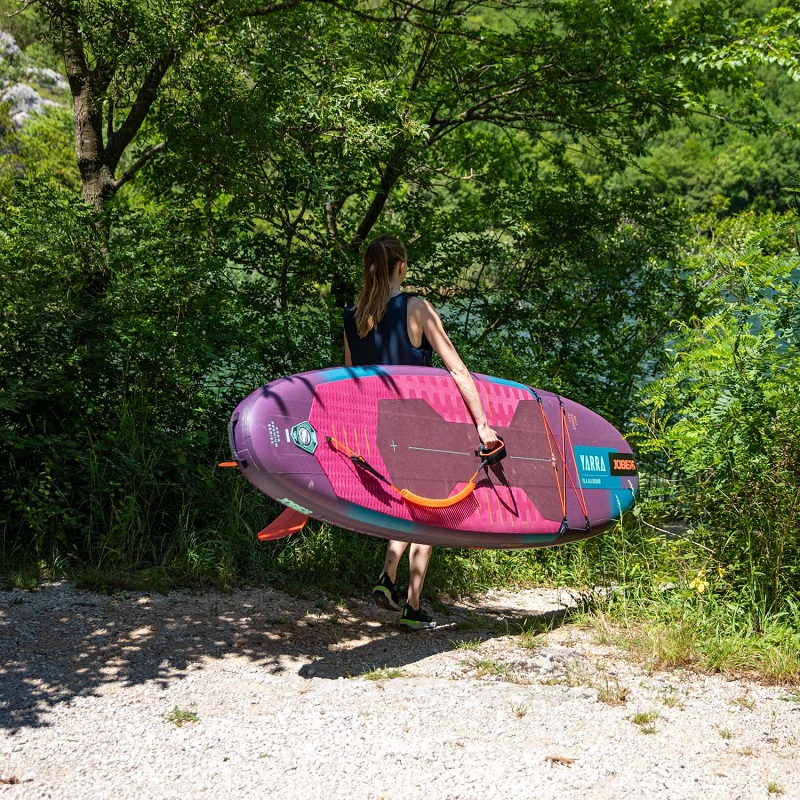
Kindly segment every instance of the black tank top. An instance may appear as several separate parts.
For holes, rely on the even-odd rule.
[[[353,306],[344,309],[344,327],[353,365],[357,366],[378,364],[389,365],[432,366],[432,347],[424,336],[420,348],[413,347],[408,335],[407,314],[408,294],[402,292],[389,299],[385,312],[377,328],[372,330],[363,338],[358,335]]]

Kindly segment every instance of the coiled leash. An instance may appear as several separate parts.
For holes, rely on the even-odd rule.
[[[361,455],[355,452],[331,436],[327,436],[326,440],[328,444],[351,460],[354,465],[377,478],[392,488],[398,495],[411,504],[434,509],[448,508],[462,501],[471,495],[476,487],[476,479],[482,469],[499,463],[507,454],[505,443],[500,439],[501,444],[492,450],[487,451],[482,443],[475,451],[475,456],[481,458],[481,462],[478,468],[466,484],[457,494],[444,498],[428,498],[420,496],[407,489],[400,489],[368,463]]]

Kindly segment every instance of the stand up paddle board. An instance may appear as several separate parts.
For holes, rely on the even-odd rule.
[[[638,483],[635,459],[623,436],[598,414],[564,397],[492,376],[473,375],[490,423],[506,444],[502,451],[483,454],[473,421],[451,376],[445,370],[423,367],[371,366],[317,370],[273,381],[250,394],[234,409],[228,428],[231,451],[241,473],[260,490],[287,507],[286,525],[266,529],[262,538],[274,538],[300,529],[305,515],[379,538],[463,548],[509,549],[550,546],[588,538],[613,525],[632,504]]]

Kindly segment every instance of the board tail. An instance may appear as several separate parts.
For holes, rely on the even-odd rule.
[[[308,516],[297,511],[291,508],[286,508],[277,518],[257,534],[257,538],[262,541],[269,541],[287,537],[302,530],[308,520]]]

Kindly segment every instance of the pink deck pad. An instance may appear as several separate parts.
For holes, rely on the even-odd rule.
[[[471,417],[450,375],[393,376],[389,386],[380,376],[361,377],[356,381],[335,381],[317,386],[309,420],[321,441],[315,455],[339,498],[372,510],[427,524],[461,530],[475,530],[523,533],[529,530],[540,532],[557,531],[561,521],[545,520],[522,488],[504,486],[479,474],[477,487],[470,497],[446,509],[431,509],[407,503],[389,486],[364,472],[324,440],[326,436],[332,436],[349,448],[363,456],[377,471],[391,479],[377,446],[379,400],[423,400],[447,422],[472,425]],[[491,425],[497,429],[509,425],[520,402],[535,402],[526,390],[512,386],[476,381]],[[463,482],[452,488],[451,495],[466,485],[468,474]]]

